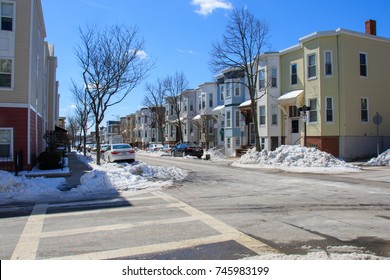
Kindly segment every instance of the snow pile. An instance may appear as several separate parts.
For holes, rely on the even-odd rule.
[[[390,166],[390,149],[388,149],[388,150],[384,152],[377,157],[373,158],[369,161],[368,161],[366,165],[373,166]]]
[[[202,159],[204,159],[206,158],[206,154],[209,154],[210,156],[210,160],[215,161],[222,161],[226,160],[226,156],[224,154],[224,147],[215,147],[208,150],[209,151],[204,151],[204,156],[203,154]]]
[[[291,168],[330,168],[342,170],[356,170],[359,168],[336,158],[332,155],[314,148],[309,148],[296,145],[295,146],[286,145],[278,147],[275,151],[261,150],[261,152],[257,152],[255,148],[249,151],[239,159],[232,164],[236,166],[243,165],[256,165],[260,167],[281,168],[287,167]]]
[[[33,199],[39,196],[46,199],[49,198],[55,198],[61,194],[60,187],[64,185],[67,181],[63,178],[45,178],[41,177],[33,178],[26,178],[25,176],[17,177],[9,173],[4,171],[0,171],[0,199],[5,199],[28,200]]]
[[[182,180],[188,175],[187,171],[174,167],[167,167],[151,166],[144,163],[132,164],[105,163],[100,167],[95,167],[94,170],[82,176],[80,180],[82,185],[76,189],[82,193],[111,192],[131,191],[149,188],[155,189],[172,185],[176,181]]]

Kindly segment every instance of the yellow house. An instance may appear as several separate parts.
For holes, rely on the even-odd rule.
[[[316,32],[300,39],[299,44],[280,52],[281,74],[281,89],[282,95],[277,99],[284,115],[284,121],[281,133],[285,144],[300,144],[317,147],[334,155],[346,159],[351,159],[371,156],[390,148],[390,70],[390,39],[376,36],[376,22],[370,19],[366,24],[366,33],[362,33],[343,29],[339,29],[332,31]]]

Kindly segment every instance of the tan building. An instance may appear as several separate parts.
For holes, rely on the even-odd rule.
[[[284,139],[285,144],[304,144],[317,147],[334,155],[346,159],[351,159],[376,155],[378,146],[380,151],[390,148],[390,111],[388,107],[390,103],[390,39],[376,36],[376,22],[371,20],[366,22],[366,33],[362,33],[343,29],[338,29],[334,31],[316,32],[300,39],[299,44],[280,52],[281,70],[282,96],[277,99],[285,117],[281,132]],[[374,117],[378,111],[383,121],[379,127],[379,137],[377,137],[377,127]],[[303,115],[305,105],[308,111]]]
[[[48,130],[54,130],[58,119],[59,98],[56,77],[57,59],[54,54],[54,47],[45,42],[46,33],[42,8],[40,0],[0,0],[1,17],[0,36],[0,156],[4,158],[18,151],[23,150],[24,168],[30,168],[35,159],[44,149],[46,144],[43,138],[44,133]]]

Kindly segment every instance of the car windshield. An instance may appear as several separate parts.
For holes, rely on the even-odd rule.
[[[126,144],[119,144],[117,145],[113,145],[113,149],[126,149],[131,148],[131,146]]]

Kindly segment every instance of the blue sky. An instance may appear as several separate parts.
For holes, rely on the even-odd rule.
[[[114,24],[135,25],[139,27],[139,34],[146,42],[146,52],[148,57],[156,60],[156,66],[145,82],[153,83],[159,78],[164,78],[177,72],[184,72],[192,89],[205,82],[213,81],[214,74],[208,68],[211,43],[221,39],[227,23],[230,10],[234,7],[247,7],[260,19],[269,24],[271,51],[278,51],[297,44],[299,38],[317,31],[333,30],[341,28],[364,32],[364,22],[368,19],[377,20],[377,36],[390,37],[390,0],[357,0],[353,1],[331,0],[324,1],[288,0],[164,0],[42,0],[48,42],[55,45],[55,53],[58,59],[57,79],[60,83],[60,116],[70,116],[74,114],[72,108],[73,103],[70,88],[71,79],[81,83],[80,69],[73,52],[79,41],[79,27],[83,28],[88,24],[96,24],[102,28]],[[108,111],[105,120],[116,120],[117,116],[125,116],[142,107],[144,83],[130,93],[125,100]]]

